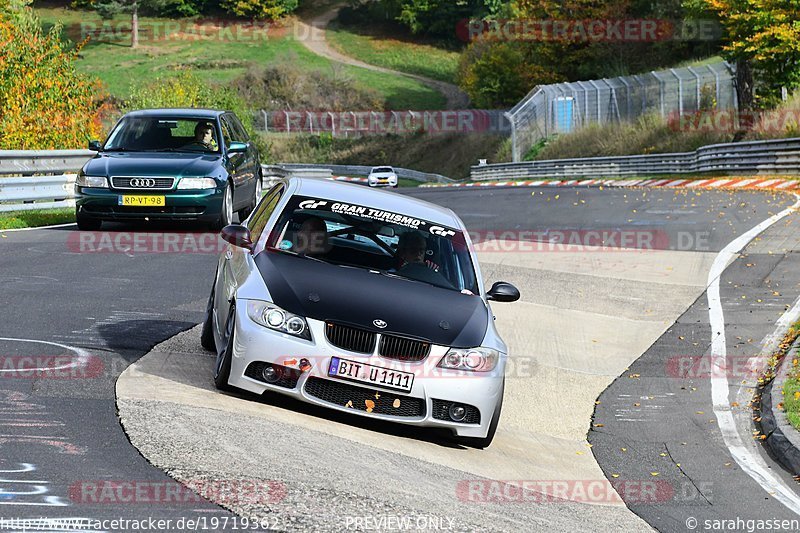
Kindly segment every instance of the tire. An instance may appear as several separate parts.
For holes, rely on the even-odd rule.
[[[501,387],[500,396],[501,401],[498,404],[493,415],[486,437],[480,438],[460,438],[459,442],[464,445],[471,447],[482,449],[487,448],[492,442],[498,426],[502,408],[505,380],[504,381]]]
[[[206,315],[203,324],[200,341],[203,348],[209,351],[216,352],[216,347],[213,330],[213,311],[214,290],[213,287],[207,304]]]
[[[220,208],[220,213],[216,221],[212,223],[212,230],[217,231],[221,230],[224,227],[232,223],[233,213],[233,191],[230,182],[228,182],[223,195],[222,204]]]
[[[235,304],[232,303],[229,315],[226,324],[226,345],[223,351],[218,354],[213,375],[215,387],[219,390],[224,391],[230,391],[233,389],[228,382],[230,375],[233,346],[233,340],[235,328]]]
[[[100,229],[102,225],[102,220],[87,217],[76,212],[76,221],[78,229],[82,231],[95,231]]]
[[[262,187],[263,177],[260,172],[256,180],[256,181],[253,199],[250,205],[246,208],[239,211],[238,212],[239,219],[241,223],[254,211],[261,197],[262,193]]]

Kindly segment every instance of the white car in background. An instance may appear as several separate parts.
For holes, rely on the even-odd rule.
[[[394,188],[398,187],[398,178],[393,168],[389,166],[380,166],[378,167],[373,167],[368,177],[368,186],[373,187],[385,186]]]

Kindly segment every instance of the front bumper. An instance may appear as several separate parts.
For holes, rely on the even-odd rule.
[[[368,177],[368,185],[371,187],[396,187],[398,183],[398,179],[395,175],[391,177]]]
[[[229,385],[258,394],[270,391],[292,396],[304,402],[367,417],[417,426],[445,428],[462,437],[485,437],[498,403],[502,401],[504,357],[493,372],[485,373],[461,372],[443,369],[436,366],[447,351],[447,347],[434,345],[429,356],[421,362],[403,362],[376,355],[357,354],[331,346],[325,337],[324,322],[307,319],[313,340],[308,341],[274,331],[255,323],[247,316],[246,305],[236,305],[236,325]],[[334,356],[375,366],[415,374],[410,393],[349,381],[327,376],[329,361]],[[284,378],[274,384],[266,383],[259,374],[265,363],[279,365],[285,372]],[[470,407],[468,420],[456,423],[447,417],[447,408],[452,402]],[[299,370],[303,358],[309,361],[311,368],[304,371]]]
[[[221,188],[198,190],[169,190],[145,192],[99,188],[76,187],[76,212],[84,216],[100,220],[124,220],[145,219],[215,221],[219,216],[224,192]],[[165,196],[165,206],[132,207],[119,205],[119,196],[132,194],[143,196]]]

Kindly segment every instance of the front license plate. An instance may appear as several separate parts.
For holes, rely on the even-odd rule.
[[[391,389],[399,390],[405,392],[410,392],[413,384],[414,374],[400,371],[387,369],[359,362],[342,359],[337,357],[333,357],[330,362],[328,373],[329,376],[356,382],[369,384]]]
[[[120,195],[118,201],[118,205],[123,206],[149,207],[152,206],[165,206],[165,196],[145,195]]]

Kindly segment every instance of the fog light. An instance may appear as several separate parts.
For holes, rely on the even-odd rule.
[[[277,382],[281,377],[279,372],[272,366],[266,366],[262,371],[262,376],[264,380],[270,383]]]
[[[457,404],[451,404],[449,408],[449,415],[452,420],[458,422],[462,421],[466,416],[467,412],[465,407],[461,405]]]

